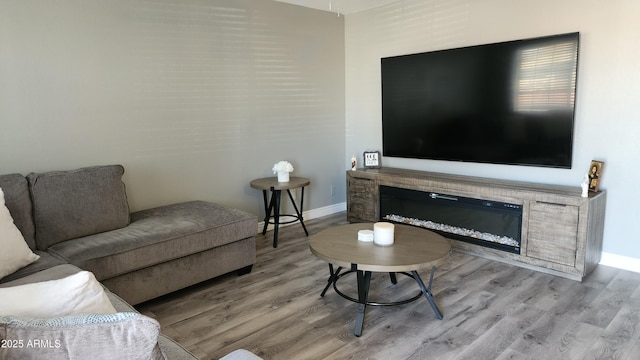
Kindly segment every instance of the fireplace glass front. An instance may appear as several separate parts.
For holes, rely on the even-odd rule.
[[[439,233],[446,237],[519,254],[520,250],[522,219],[522,205],[430,192],[384,186],[380,186],[380,220],[408,224],[426,228]]]

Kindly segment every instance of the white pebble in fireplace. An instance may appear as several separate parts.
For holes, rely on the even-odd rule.
[[[471,229],[462,228],[444,224],[412,218],[405,217],[398,215],[391,214],[384,217],[385,220],[411,225],[433,230],[441,231],[447,233],[478,239],[500,244],[510,246],[515,248],[519,248],[520,244],[516,239],[509,237],[496,235],[485,232],[481,232]]]

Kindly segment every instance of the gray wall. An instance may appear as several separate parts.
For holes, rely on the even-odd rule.
[[[252,178],[272,176],[271,167],[279,160],[289,160],[295,167],[294,175],[309,177],[312,183],[305,195],[305,211],[345,202],[344,166],[344,18],[327,12],[265,0],[108,0],[1,0],[0,5],[0,173],[59,170],[99,164],[123,163],[130,205],[134,210],[190,199],[212,200],[262,215],[262,194],[247,185]]]
[[[535,1],[489,0],[405,0],[348,16],[345,25],[346,41],[346,156],[366,150],[382,148],[380,91],[380,61],[381,57],[578,31],[581,36],[573,166],[571,170],[389,158],[382,158],[383,165],[456,174],[578,186],[593,159],[606,161],[601,186],[608,191],[604,244],[605,255],[620,255],[607,262],[620,267],[625,260],[635,260],[635,268],[640,271],[640,241],[636,227],[640,222],[640,193],[638,189],[640,149],[640,113],[637,104],[640,93],[640,22],[636,19],[640,11],[640,2],[633,0],[590,1],[576,0],[541,0]]]
[[[295,164],[295,174],[312,178],[304,210],[323,208],[344,202],[344,172],[353,153],[360,159],[363,150],[381,149],[379,57],[576,31],[581,31],[581,43],[573,169],[567,170],[383,158],[383,165],[460,174],[578,186],[591,158],[606,161],[602,185],[608,192],[604,251],[640,262],[640,244],[634,225],[640,223],[640,194],[637,190],[640,123],[636,103],[640,95],[640,44],[637,40],[640,25],[635,18],[640,11],[640,2],[633,0],[590,1],[574,0],[543,0],[532,2],[501,0],[405,0],[347,16],[264,0],[109,0],[21,0],[1,0],[0,5],[0,173],[69,169],[96,164],[121,163],[126,167],[125,180],[133,210],[194,198],[212,200],[261,214],[261,194],[247,185],[252,178],[270,176],[272,164],[285,158]]]

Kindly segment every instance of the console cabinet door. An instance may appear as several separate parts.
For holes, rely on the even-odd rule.
[[[375,180],[350,176],[347,176],[347,217],[349,222],[373,222],[377,221],[376,216],[376,207],[377,201],[376,197],[377,191],[375,184]]]
[[[561,204],[541,202],[530,202],[529,222],[527,244],[527,256],[543,260],[571,266],[575,266],[578,236],[578,231],[579,209],[577,206]]]

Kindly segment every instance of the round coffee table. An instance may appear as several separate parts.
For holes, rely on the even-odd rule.
[[[358,299],[353,299],[337,291],[341,296],[358,303],[354,333],[357,337],[361,335],[364,321],[365,310],[367,305],[394,305],[416,300],[420,295],[405,301],[394,303],[368,303],[368,295],[371,276],[371,272],[390,272],[392,283],[396,282],[395,273],[405,273],[415,279],[419,286],[422,294],[427,299],[438,319],[443,319],[442,314],[435,302],[431,289],[435,267],[447,259],[451,249],[449,240],[431,231],[407,225],[395,224],[394,239],[394,244],[390,246],[379,246],[371,242],[358,241],[358,230],[373,230],[373,223],[358,223],[338,226],[326,229],[311,237],[309,243],[310,250],[315,255],[329,263],[330,274],[328,283],[320,295],[324,296],[328,288],[333,285],[336,290],[335,284],[338,279],[343,268],[349,268],[357,273]],[[431,272],[428,287],[422,280],[417,270],[430,269]],[[339,266],[334,270],[333,265]]]

